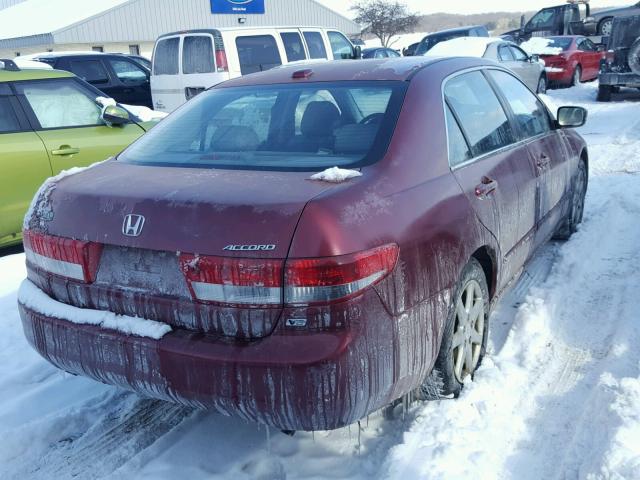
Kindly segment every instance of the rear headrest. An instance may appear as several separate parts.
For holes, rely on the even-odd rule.
[[[350,124],[342,127],[336,131],[335,136],[334,153],[352,154],[355,153],[364,154],[369,151],[375,139],[380,125],[378,124]]]
[[[332,103],[328,101],[315,101],[308,104],[303,115],[301,123],[301,133],[306,136],[319,137],[323,137],[332,136],[334,128],[340,117],[340,113],[337,107]]]
[[[221,126],[217,128],[212,138],[210,150],[215,151],[229,152],[244,151],[256,151],[260,143],[258,135],[252,128],[246,126],[230,125],[228,126]]]

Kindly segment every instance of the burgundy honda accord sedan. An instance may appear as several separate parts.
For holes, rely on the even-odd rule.
[[[571,128],[585,123],[585,109],[563,106],[555,117],[514,74],[494,63],[479,59],[413,57],[285,67],[228,81],[192,99],[114,159],[75,174],[52,180],[41,188],[25,221],[24,241],[29,271],[18,298],[26,338],[44,358],[64,370],[154,397],[224,412],[287,430],[332,429],[347,425],[411,392],[423,397],[456,396],[485,353],[490,309],[540,245],[554,236],[567,238],[581,221],[587,182],[588,156],[584,140]],[[330,167],[339,167],[337,178],[310,179]]]

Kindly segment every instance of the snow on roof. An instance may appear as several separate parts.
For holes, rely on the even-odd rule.
[[[437,57],[447,57],[458,56],[482,58],[490,44],[497,42],[503,42],[502,38],[492,37],[461,37],[450,40],[441,42],[437,44],[424,54],[424,56]]]
[[[28,0],[0,11],[0,39],[7,39],[52,33],[99,14],[131,0]]]

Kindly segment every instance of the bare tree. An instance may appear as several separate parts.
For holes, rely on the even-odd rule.
[[[419,19],[418,15],[409,11],[407,6],[397,1],[377,0],[362,0],[357,3],[351,8],[355,13],[355,21],[364,27],[363,33],[370,33],[378,37],[384,47],[389,47],[391,43],[391,39],[398,34],[412,31],[418,23]]]

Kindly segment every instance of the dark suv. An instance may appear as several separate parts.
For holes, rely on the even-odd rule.
[[[476,25],[476,26],[461,27],[432,33],[424,37],[415,50],[414,56],[422,56],[437,44],[441,42],[461,37],[489,37],[489,32],[485,26]]]
[[[611,38],[609,38],[606,58],[601,61],[599,79],[598,101],[610,101],[612,94],[620,87],[631,87],[640,88],[640,15],[636,15],[614,19]]]
[[[118,102],[124,104],[145,106],[152,108],[150,88],[150,70],[138,62],[131,59],[124,55],[103,53],[84,54],[47,53],[33,59],[50,65],[56,69],[69,71],[91,84]]]

